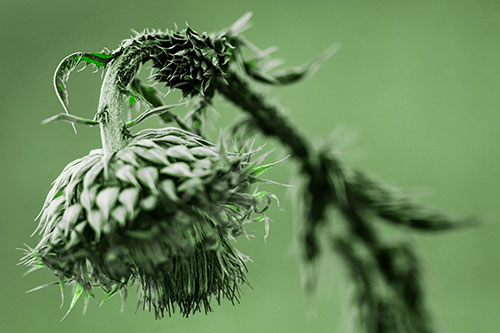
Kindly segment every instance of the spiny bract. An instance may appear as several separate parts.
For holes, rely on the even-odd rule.
[[[143,62],[151,59],[153,68],[157,70],[151,77],[153,81],[165,83],[166,87],[180,89],[185,97],[192,97],[199,94],[211,96],[215,93],[213,85],[217,79],[222,79],[226,73],[236,48],[241,42],[234,36],[238,31],[227,31],[223,33],[215,34],[199,33],[187,26],[186,29],[175,31],[156,31],[139,33],[134,37],[123,41],[120,47],[111,54],[98,54],[107,58],[99,59],[102,64],[127,52],[134,54],[140,54]]]
[[[201,137],[177,128],[168,128],[142,130],[133,138],[127,147],[106,158],[101,149],[93,150],[87,155],[68,164],[54,183],[40,214],[38,232],[44,236],[39,244],[26,255],[25,262],[30,265],[43,265],[54,271],[61,281],[77,283],[79,295],[85,290],[90,296],[93,288],[101,287],[107,295],[126,291],[127,286],[137,280],[139,287],[139,303],[144,309],[153,310],[158,318],[177,309],[185,316],[203,310],[210,311],[210,298],[228,298],[231,302],[238,301],[240,284],[247,282],[245,275],[247,258],[230,244],[231,238],[245,233],[242,224],[254,221],[268,221],[263,212],[270,202],[266,192],[248,193],[248,185],[256,179],[257,169],[250,161],[255,152],[249,146],[233,153],[226,152],[223,145],[215,146]]]

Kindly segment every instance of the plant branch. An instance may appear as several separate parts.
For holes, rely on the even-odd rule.
[[[379,274],[383,281],[384,288],[390,291],[392,298],[380,300],[376,299],[368,304],[368,316],[377,321],[374,329],[366,328],[366,332],[399,332],[403,329],[407,332],[431,332],[429,320],[424,306],[416,257],[408,246],[389,247],[380,240],[374,225],[367,222],[366,218],[371,215],[376,215],[393,224],[401,225],[418,230],[433,231],[444,230],[471,225],[469,220],[455,218],[449,215],[429,209],[388,186],[371,178],[360,171],[354,171],[346,168],[340,159],[331,153],[316,150],[308,141],[283,115],[281,110],[267,101],[262,95],[255,93],[249,84],[235,72],[229,72],[224,81],[217,86],[218,91],[225,97],[250,115],[252,125],[266,135],[275,138],[292,152],[292,157],[300,164],[302,172],[306,177],[304,196],[306,211],[304,224],[303,239],[305,260],[310,263],[316,260],[320,252],[318,236],[320,226],[325,224],[327,209],[331,207],[339,209],[348,224],[349,238],[354,239],[367,249],[369,254],[367,259],[370,264],[359,261],[350,263],[352,269],[365,274],[360,285],[360,297],[369,297],[371,286],[366,282],[372,279],[372,274]],[[336,248],[347,261],[354,260],[345,242],[336,242]],[[394,326],[383,322],[388,318],[394,321]],[[374,323],[367,323],[371,328]],[[402,261],[405,267],[400,267]]]
[[[457,218],[429,208],[417,202],[398,190],[373,178],[358,170],[351,170],[345,167],[343,162],[335,155],[320,151],[315,151],[313,147],[308,141],[284,116],[279,107],[268,102],[263,95],[256,93],[245,79],[234,72],[229,72],[226,78],[227,83],[220,82],[217,87],[219,92],[225,97],[250,115],[254,126],[264,134],[276,139],[292,152],[292,157],[300,163],[303,171],[312,179],[319,178],[315,194],[328,197],[328,201],[333,201],[339,205],[351,205],[375,214],[389,222],[406,226],[417,230],[430,231],[446,230],[473,225],[475,220],[471,218]],[[350,197],[346,204],[346,196]],[[325,216],[318,212],[317,216]],[[318,207],[326,208],[325,204]]]

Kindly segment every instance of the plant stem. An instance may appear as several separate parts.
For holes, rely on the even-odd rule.
[[[137,71],[142,57],[139,52],[135,52],[132,50],[117,57],[112,63],[108,64],[106,73],[102,84],[98,109],[96,117],[100,124],[101,138],[105,156],[110,156],[114,153],[122,149],[129,143],[131,136],[126,128],[124,118],[124,94],[131,79]]]
[[[334,246],[348,265],[353,275],[362,274],[358,278],[359,308],[368,307],[361,320],[367,332],[432,332],[424,304],[418,269],[418,260],[408,245],[388,246],[383,242],[373,224],[366,221],[372,212],[399,224],[403,222],[411,227],[426,230],[445,230],[455,225],[452,218],[436,213],[396,195],[369,177],[358,171],[348,172],[340,160],[325,151],[317,150],[282,114],[279,107],[267,102],[264,97],[253,91],[248,83],[234,72],[230,72],[218,86],[218,91],[229,100],[251,115],[251,124],[255,126],[264,134],[277,139],[292,152],[292,156],[300,163],[302,171],[306,177],[304,196],[306,211],[303,229],[304,258],[306,262],[314,262],[319,256],[319,226],[324,224],[328,207],[337,207],[348,223],[347,238],[335,237]],[[359,260],[351,246],[353,242],[359,243],[369,254]],[[388,296],[380,294],[381,290],[373,290],[372,284],[376,276],[380,276],[382,289],[388,289]],[[373,193],[380,195],[383,199],[375,198]],[[379,205],[388,199],[393,199],[384,205]],[[439,217],[437,223],[434,217]]]
[[[292,152],[292,156],[299,161],[302,165],[303,170],[312,171],[313,157],[311,153],[314,150],[308,140],[289,122],[281,114],[276,106],[266,102],[265,98],[254,92],[248,84],[235,73],[230,72],[225,78],[228,83],[221,82],[217,87],[219,92],[227,99],[249,113],[260,129],[264,134],[273,137],[278,140]]]

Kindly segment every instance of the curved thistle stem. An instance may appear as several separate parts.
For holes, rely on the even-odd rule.
[[[254,92],[248,83],[242,78],[234,72],[229,72],[225,79],[227,83],[221,81],[217,87],[219,93],[245,111],[249,113],[257,128],[266,135],[273,137],[279,141],[291,151],[294,158],[300,161],[305,170],[312,168],[312,148],[307,139],[298,132],[286,118],[282,116],[281,112],[278,107],[267,102],[264,97]]]
[[[216,89],[225,97],[250,115],[250,124],[264,134],[274,138],[290,150],[294,159],[300,164],[302,173],[306,176],[306,187],[303,192],[306,210],[303,229],[304,260],[310,264],[318,258],[320,251],[318,236],[320,226],[325,225],[328,207],[338,208],[348,224],[348,235],[334,240],[334,249],[344,258],[353,275],[353,270],[366,275],[359,280],[361,285],[358,292],[366,294],[357,297],[373,297],[369,304],[358,304],[367,311],[360,319],[364,324],[366,332],[431,332],[430,322],[424,305],[417,258],[407,244],[396,246],[386,245],[379,237],[375,225],[368,223],[367,217],[376,215],[393,224],[405,226],[416,230],[431,231],[447,230],[471,225],[470,219],[458,219],[447,214],[432,210],[414,201],[388,186],[360,172],[347,169],[339,158],[329,153],[314,149],[313,145],[285,118],[278,107],[270,103],[261,95],[253,91],[245,79],[234,72],[229,72],[224,82],[220,81]],[[389,296],[379,296],[371,290],[370,282],[375,274],[381,277],[383,289],[388,290]],[[367,258],[354,260],[354,252],[346,245],[353,239],[367,250]]]
[[[119,150],[124,148],[128,143],[131,137],[124,120],[124,96],[122,92],[122,87],[127,87],[140,66],[141,58],[141,54],[130,50],[117,56],[107,67],[106,73],[102,84],[98,109],[95,118],[100,123],[101,138],[105,155],[108,156]]]
[[[310,179],[312,193],[324,199],[315,198],[326,202],[321,204],[317,202],[316,212],[312,214],[319,220],[323,218],[326,207],[333,202],[341,208],[345,206],[356,206],[358,210],[366,210],[392,223],[423,231],[438,231],[470,226],[478,222],[473,218],[457,218],[445,213],[431,209],[417,202],[396,189],[381,182],[361,171],[348,169],[338,157],[320,150],[316,150],[306,137],[301,134],[283,114],[279,107],[268,102],[264,96],[256,93],[245,79],[234,72],[229,72],[225,79],[228,83],[220,82],[217,87],[218,92],[250,115],[251,124],[265,135],[275,138],[292,152],[292,157],[299,162],[302,170]]]

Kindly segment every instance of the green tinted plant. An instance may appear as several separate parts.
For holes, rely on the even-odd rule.
[[[251,185],[262,180],[259,175],[275,164],[261,165],[251,144],[240,142],[238,133],[258,132],[277,141],[287,149],[298,167],[302,186],[298,190],[303,218],[298,233],[302,251],[301,261],[308,270],[306,289],[313,290],[317,270],[311,269],[324,251],[335,251],[343,261],[354,288],[353,307],[358,313],[356,325],[362,332],[429,332],[433,329],[424,302],[418,260],[411,245],[405,242],[393,243],[385,240],[377,225],[382,221],[411,230],[437,232],[471,225],[473,220],[453,217],[417,202],[410,196],[347,164],[327,146],[313,144],[285,117],[279,107],[254,90],[252,81],[272,85],[284,85],[296,82],[314,73],[322,62],[336,51],[336,46],[329,48],[323,55],[307,64],[295,68],[275,69],[277,63],[266,50],[261,51],[242,36],[251,15],[246,14],[229,28],[213,34],[198,33],[189,27],[173,31],[146,31],[124,41],[116,50],[90,53],[76,52],[63,59],[54,75],[54,85],[65,112],[48,119],[99,127],[103,147],[69,164],[55,181],[40,214],[38,231],[42,238],[36,247],[27,249],[23,262],[35,268],[46,267],[55,273],[61,285],[71,283],[76,287],[69,311],[81,296],[93,297],[93,289],[100,288],[110,297],[116,293],[126,294],[127,287],[136,282],[139,286],[139,304],[161,317],[178,309],[185,316],[201,310],[210,311],[212,299],[226,298],[233,302],[238,300],[239,286],[247,281],[245,275],[247,258],[236,250],[231,242],[232,238],[245,234],[244,224],[251,222],[269,222],[264,212],[274,196],[266,192],[255,192]],[[81,64],[105,69],[98,110],[93,120],[71,115],[68,110],[68,95],[65,84],[73,70]],[[229,151],[224,144],[214,145],[207,140],[203,131],[206,112],[217,93],[241,108],[246,116],[233,130],[236,149]],[[139,67],[148,62],[154,70],[150,81],[171,90],[180,90],[191,110],[184,118],[173,112],[178,105],[164,105],[159,91],[138,78]],[[132,135],[131,128],[151,116],[159,116],[170,127],[144,130]],[[125,121],[127,104],[140,103],[148,109],[133,120]],[[329,222],[332,209],[339,212],[345,221]]]

